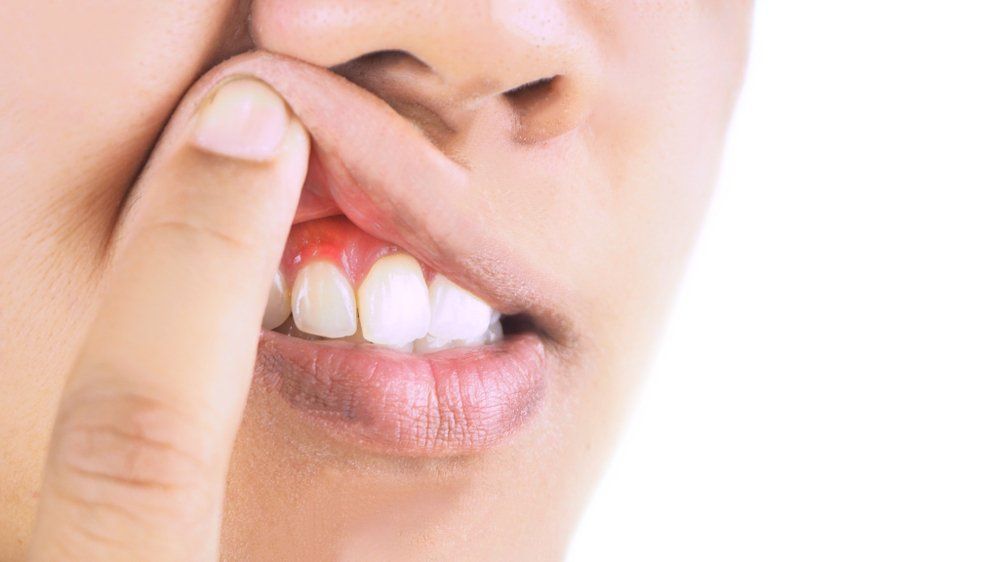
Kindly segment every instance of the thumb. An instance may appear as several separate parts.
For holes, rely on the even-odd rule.
[[[126,218],[121,225],[108,290],[65,388],[52,437],[31,551],[33,559],[130,560],[197,560],[217,558],[221,509],[228,461],[250,382],[260,324],[272,275],[276,269],[307,169],[309,137],[273,89],[252,77],[228,78],[202,101],[184,101],[133,190]]]

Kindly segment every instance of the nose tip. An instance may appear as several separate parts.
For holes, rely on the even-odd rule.
[[[577,127],[589,114],[598,65],[584,28],[573,26],[571,9],[558,0],[511,0],[444,2],[357,2],[353,0],[256,0],[252,9],[253,36],[259,47],[334,69],[385,99],[392,106],[426,114],[419,124],[445,130],[461,127],[464,120],[448,118],[499,106],[510,115],[508,134],[519,142],[533,143],[553,138]]]

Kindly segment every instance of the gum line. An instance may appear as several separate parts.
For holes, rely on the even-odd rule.
[[[300,268],[313,259],[325,259],[339,265],[354,287],[358,287],[377,259],[401,251],[399,247],[369,235],[341,215],[303,222],[295,225],[291,229],[281,262],[281,271],[289,281],[294,279]],[[425,279],[429,281],[434,273],[421,263]]]

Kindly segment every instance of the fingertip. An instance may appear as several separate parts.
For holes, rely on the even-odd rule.
[[[192,145],[208,152],[240,160],[263,161],[272,159],[279,150],[288,131],[291,119],[286,103],[275,90],[255,77],[240,76],[226,80],[207,96],[199,108],[192,136]]]

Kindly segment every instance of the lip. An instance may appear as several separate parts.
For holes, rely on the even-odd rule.
[[[533,334],[519,334],[495,344],[474,348],[448,350],[427,355],[413,355],[351,342],[312,342],[273,332],[262,333],[257,368],[267,387],[276,391],[295,408],[321,424],[337,438],[383,452],[406,455],[433,456],[477,452],[503,441],[530,418],[543,396],[545,351],[541,340]]]
[[[195,87],[207,89],[231,76],[245,74],[263,78],[282,95],[313,138],[312,153],[296,222],[342,213],[363,231],[406,250],[425,264],[482,297],[503,315],[526,319],[530,327],[493,344],[421,355],[408,354],[355,342],[306,340],[263,330],[258,348],[255,385],[276,392],[308,421],[325,429],[333,442],[347,442],[383,453],[411,456],[438,456],[474,453],[499,444],[530,421],[545,399],[547,348],[568,338],[568,323],[548,295],[561,294],[532,264],[506,244],[501,229],[491,227],[487,205],[470,186],[469,172],[445,156],[412,125],[380,99],[330,71],[278,55],[256,52],[231,59],[206,75]]]

